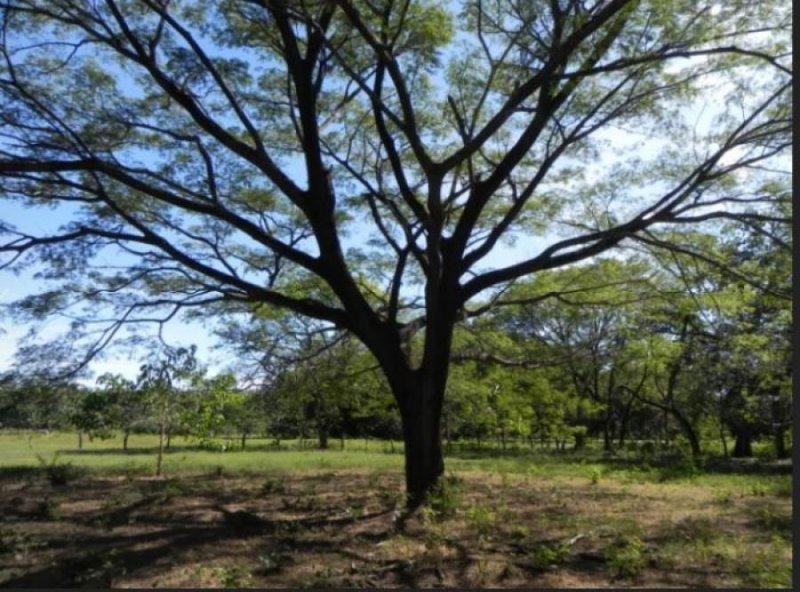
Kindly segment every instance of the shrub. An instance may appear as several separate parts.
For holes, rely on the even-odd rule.
[[[531,558],[535,567],[544,569],[564,563],[569,555],[569,546],[565,544],[552,545],[540,544],[533,548],[531,552]]]
[[[438,484],[428,495],[425,507],[425,516],[428,521],[441,521],[453,517],[456,513],[461,501],[461,480],[454,475],[450,474]]]
[[[494,530],[497,520],[497,514],[485,506],[481,505],[473,505],[466,510],[466,520],[470,527],[477,533],[479,537],[486,537]]]
[[[62,486],[79,477],[83,472],[71,463],[62,463],[58,461],[59,454],[55,453],[50,461],[45,460],[40,454],[36,455],[38,461],[43,468],[46,476],[51,485],[56,486]]]
[[[645,566],[644,548],[644,544],[637,536],[633,536],[620,539],[606,552],[606,558],[612,573],[615,577],[624,578],[634,578],[638,576]]]

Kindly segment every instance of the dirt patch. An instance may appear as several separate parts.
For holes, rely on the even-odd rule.
[[[722,498],[710,489],[692,485],[592,483],[585,479],[549,479],[466,473],[454,485],[448,513],[419,512],[399,531],[397,527],[402,479],[399,474],[331,472],[313,475],[263,478],[198,475],[176,479],[83,477],[60,487],[35,477],[4,480],[0,486],[0,583],[5,587],[413,587],[730,587],[791,581],[790,498],[740,495]]]

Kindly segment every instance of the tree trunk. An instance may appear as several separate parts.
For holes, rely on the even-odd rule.
[[[126,454],[128,451],[128,441],[130,433],[129,429],[124,431],[123,442],[123,450]]]
[[[165,443],[166,431],[166,427],[163,421],[160,425],[159,438],[159,442],[157,458],[156,476],[160,476],[162,471],[162,467],[164,447]]]
[[[326,427],[322,426],[318,428],[318,445],[319,449],[324,450],[328,450],[328,432]]]
[[[402,427],[404,444],[406,488],[408,496],[408,508],[414,508],[423,502],[427,493],[437,484],[444,472],[444,467],[441,432],[441,418],[443,391],[437,393],[435,385],[421,381],[417,386],[406,391],[401,408]]]
[[[749,430],[745,429],[742,429],[735,434],[736,438],[732,455],[735,458],[753,457],[752,446],[752,436]]]
[[[241,438],[241,449],[244,450],[245,450],[246,446],[247,432],[243,432]]]
[[[673,409],[672,414],[677,420],[689,442],[691,451],[693,457],[697,457],[701,455],[701,449],[699,439],[693,427],[686,417],[681,413]]]
[[[612,437],[612,428],[609,422],[605,421],[603,429],[603,435],[604,443],[603,448],[605,452],[610,452],[613,450]]]
[[[721,423],[719,432],[720,436],[721,443],[722,445],[724,458],[726,459],[729,457],[729,453],[726,436],[725,435],[725,427]]]
[[[783,459],[788,458],[788,455],[785,443],[784,430],[780,428],[776,428],[773,435],[776,457],[779,459]]]
[[[171,443],[171,437],[172,435],[171,430],[169,431],[167,431],[166,436],[166,447],[165,447],[167,450],[170,449]]]
[[[80,451],[83,447],[83,435],[81,431],[79,431],[78,434],[78,447]]]

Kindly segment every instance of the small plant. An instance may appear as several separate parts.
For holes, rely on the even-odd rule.
[[[620,539],[607,551],[606,556],[609,566],[614,577],[623,578],[635,578],[641,573],[646,564],[644,552],[645,546],[641,539],[635,536]]]
[[[335,576],[336,575],[332,567],[328,566],[325,566],[321,568],[316,568],[311,578],[301,583],[301,588],[333,588]]]
[[[425,508],[428,513],[428,517],[430,521],[441,521],[455,516],[457,510],[461,500],[461,481],[455,475],[451,474],[440,482],[428,495]]]
[[[381,479],[381,472],[373,471],[368,475],[367,480],[367,484],[368,488],[373,489],[377,488],[379,486]]]
[[[485,506],[479,505],[475,505],[468,508],[465,515],[467,522],[472,529],[482,538],[488,537],[495,529],[497,518],[497,514]]]
[[[599,482],[602,475],[601,470],[597,467],[593,467],[590,472],[590,480],[592,485],[597,485]]]
[[[535,546],[531,552],[531,559],[535,567],[543,569],[552,567],[564,563],[568,557],[570,551],[569,546],[565,544],[551,545],[542,544]]]
[[[36,513],[40,519],[51,521],[58,521],[64,516],[58,504],[47,498],[39,502]]]
[[[510,534],[511,538],[517,540],[523,540],[527,539],[530,535],[531,531],[529,527],[524,525],[517,525],[512,528]]]
[[[163,489],[161,493],[161,501],[166,502],[171,499],[186,494],[188,488],[176,479],[171,479],[166,481]]]
[[[283,483],[275,479],[267,479],[262,485],[260,489],[262,494],[283,494],[287,491]]]
[[[724,490],[717,493],[714,498],[716,503],[723,505],[731,505],[733,502],[733,493],[729,490]]]
[[[230,567],[222,566],[213,568],[213,574],[224,588],[239,588],[248,587],[252,582],[252,576],[249,571],[240,566],[234,566]]]
[[[37,460],[43,468],[46,476],[51,485],[56,486],[61,486],[65,485],[81,475],[81,471],[71,463],[63,463],[59,462],[59,453],[55,453],[49,462],[40,454],[36,455]]]

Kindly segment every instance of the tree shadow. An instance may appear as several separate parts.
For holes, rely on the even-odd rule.
[[[385,518],[394,509],[383,509],[358,516],[316,515],[293,518],[277,518],[244,510],[227,508],[225,504],[244,501],[242,491],[216,492],[207,496],[182,492],[171,498],[163,495],[175,484],[165,480],[140,483],[139,498],[123,504],[102,505],[86,513],[73,513],[67,518],[41,518],[33,512],[3,510],[3,533],[15,531],[26,533],[25,537],[38,537],[47,526],[43,519],[71,532],[64,534],[46,532],[36,544],[56,556],[43,564],[35,560],[26,563],[10,560],[11,550],[0,545],[0,571],[25,571],[5,579],[0,586],[9,588],[48,587],[111,587],[116,579],[129,574],[155,572],[168,569],[170,564],[180,563],[187,551],[207,546],[223,557],[228,541],[257,540],[302,556],[321,553],[338,555],[349,560],[368,561],[335,540],[325,540],[325,532],[361,522]],[[82,480],[71,493],[69,503],[77,503],[75,498],[103,500],[115,494],[115,486],[109,482]],[[175,511],[170,502],[180,502],[180,496],[191,497],[192,509],[216,517],[212,523],[198,522],[190,513]],[[53,488],[42,487],[38,493],[46,500]],[[188,479],[183,485],[190,490],[194,484]],[[384,538],[391,535],[387,528]]]

